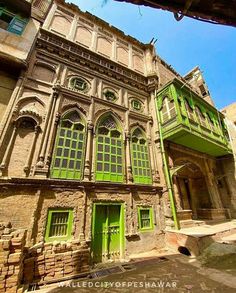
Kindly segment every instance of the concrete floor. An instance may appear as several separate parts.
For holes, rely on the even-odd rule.
[[[168,254],[165,259],[161,259],[156,256],[140,258],[131,263],[127,263],[127,268],[130,269],[120,273],[116,273],[103,277],[98,278],[68,281],[63,283],[55,284],[44,289],[37,291],[39,293],[66,293],[89,292],[143,292],[175,292],[179,293],[188,292],[198,293],[202,292],[221,293],[231,293],[236,292],[236,277],[224,272],[209,268],[203,268],[197,260],[192,258],[181,255]]]

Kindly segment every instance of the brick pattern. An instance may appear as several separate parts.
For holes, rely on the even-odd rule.
[[[87,246],[81,245],[79,241],[63,242],[58,242],[56,241],[52,243],[40,243],[32,247],[29,251],[24,261],[23,281],[25,284],[32,283],[43,283],[60,280],[67,277],[72,277],[85,272],[89,271],[89,250]]]
[[[14,231],[14,230],[8,227],[11,225],[0,225],[0,293],[5,292],[11,293],[20,292],[22,289],[18,290],[21,282],[23,262],[23,251],[25,244],[26,234],[26,230],[18,230]]]

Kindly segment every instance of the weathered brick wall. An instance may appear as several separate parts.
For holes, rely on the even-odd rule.
[[[32,247],[29,251],[24,261],[24,265],[23,278],[25,284],[34,283],[43,283],[53,281],[60,280],[67,277],[72,277],[85,272],[89,271],[89,250],[87,246],[82,244],[78,241],[64,242],[58,242],[56,241],[52,243],[40,243]]]
[[[23,268],[23,251],[25,244],[26,234],[26,230],[18,230],[14,231],[14,230],[10,228],[9,229],[10,225],[0,225],[0,292],[6,292],[11,293],[20,292],[19,288],[20,286]]]

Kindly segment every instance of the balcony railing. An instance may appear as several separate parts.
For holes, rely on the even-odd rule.
[[[163,138],[165,139],[187,147],[216,157],[232,153],[230,146],[228,132],[224,122],[224,116],[215,108],[209,104],[199,96],[189,87],[181,81],[177,79],[174,79],[159,90],[157,97],[157,108],[160,113]]]

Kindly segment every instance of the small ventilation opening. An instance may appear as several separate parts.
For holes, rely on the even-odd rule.
[[[180,246],[178,249],[178,251],[182,254],[186,255],[187,256],[191,256],[191,254],[189,250],[187,250],[189,249],[183,246]]]

